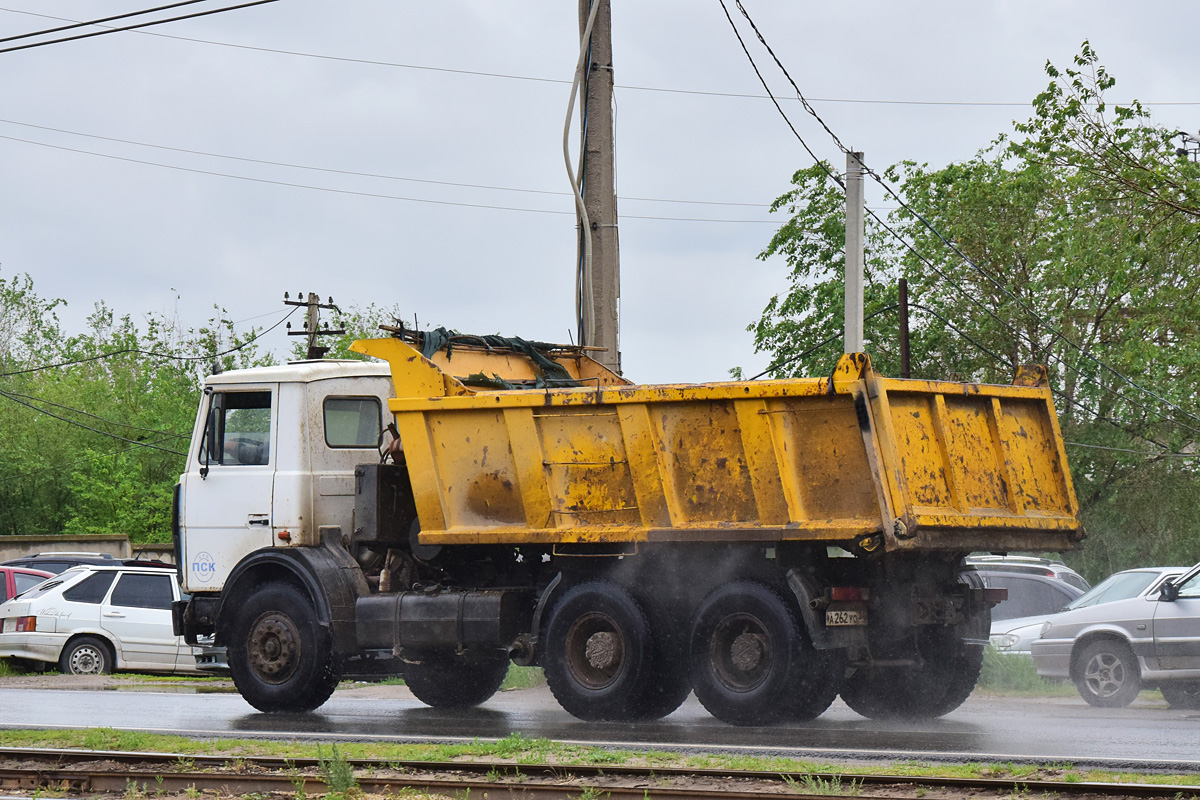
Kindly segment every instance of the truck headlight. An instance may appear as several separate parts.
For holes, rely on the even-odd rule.
[[[1019,641],[1019,637],[1014,634],[1010,634],[999,635],[991,637],[991,642],[994,647],[999,650],[1007,650],[1013,648]]]

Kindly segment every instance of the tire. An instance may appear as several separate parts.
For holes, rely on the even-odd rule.
[[[972,693],[981,673],[984,647],[963,642],[958,629],[947,627],[926,627],[916,633],[918,650],[923,663],[906,667],[858,668],[841,689],[842,698],[852,710],[867,718],[876,719],[904,718],[911,719],[928,719],[942,716],[958,708]]]
[[[766,725],[790,718],[814,718],[827,708],[837,691],[829,657],[814,650],[787,599],[780,592],[756,581],[737,581],[714,589],[698,608],[692,628],[690,654],[692,683],[698,699],[714,717],[733,725]]]
[[[509,660],[507,653],[468,654],[464,656],[448,654],[430,654],[419,662],[407,663],[404,673],[405,684],[419,701],[434,708],[467,708],[477,706],[490,698],[498,691],[508,672]]]
[[[1141,690],[1141,677],[1136,659],[1126,644],[1115,640],[1106,639],[1092,642],[1084,647],[1075,663],[1074,682],[1081,696],[1091,705],[1104,708],[1116,708],[1128,706]]]
[[[114,664],[112,651],[108,643],[98,637],[82,636],[68,642],[60,655],[59,664],[60,671],[65,674],[88,675],[106,674],[112,672]]]
[[[688,656],[689,640],[687,626],[682,620],[683,613],[675,613],[664,604],[644,595],[638,595],[637,600],[646,614],[650,627],[651,639],[655,646],[650,673],[643,687],[638,718],[644,720],[660,719],[672,713],[682,705],[691,691]]]
[[[1187,710],[1193,710],[1200,709],[1200,682],[1192,681],[1183,681],[1179,682],[1165,683],[1159,687],[1164,698],[1172,708]]]
[[[244,699],[258,710],[266,712],[310,712],[324,703],[332,693],[340,676],[329,633],[319,623],[311,601],[304,593],[291,585],[277,582],[263,585],[254,591],[238,611],[228,644],[228,661],[234,684]]]
[[[544,669],[548,686],[562,707],[575,717],[585,720],[629,721],[646,718],[648,710],[643,704],[660,677],[656,667],[656,651],[650,623],[640,603],[622,587],[606,581],[580,583],[566,591],[551,613],[546,634]]]

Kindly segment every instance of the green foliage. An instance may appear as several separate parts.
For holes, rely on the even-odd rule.
[[[1032,696],[1075,695],[1075,688],[1069,683],[1052,683],[1039,676],[1032,658],[1025,655],[1001,652],[989,645],[985,650],[982,670],[978,684],[979,688],[995,692]]]
[[[937,168],[905,161],[883,172],[906,202],[885,219],[898,238],[867,217],[866,348],[884,374],[898,374],[897,281],[904,276],[910,285],[913,377],[1009,383],[1018,364],[1042,363],[1049,369],[1089,542],[1068,560],[1094,581],[1122,568],[1157,563],[1191,563],[1199,559],[1200,498],[1195,459],[1163,455],[1196,450],[1200,424],[1200,166],[1176,156],[1172,131],[1153,125],[1140,104],[1110,108],[1103,96],[1115,83],[1086,42],[1069,70],[1047,67],[1051,85],[1035,100],[1033,118],[1017,126],[1018,139],[1000,136],[968,161]],[[822,164],[795,172],[790,189],[772,207],[789,216],[759,257],[783,256],[789,270],[788,290],[770,299],[752,330],[758,350],[771,353],[773,376],[827,375],[839,353],[843,315],[844,199]]]
[[[258,330],[238,334],[222,310],[199,329],[184,329],[177,321],[150,314],[139,324],[128,315],[119,317],[102,302],[88,318],[86,332],[70,335],[62,330],[54,311],[65,302],[40,297],[28,275],[0,280],[0,467],[0,534],[124,533],[134,542],[168,542],[172,488],[181,472],[193,423],[202,374],[218,363],[223,370],[271,362],[253,342]]]
[[[327,756],[323,754],[318,745],[318,770],[330,791],[327,797],[336,795],[341,798],[353,796],[357,789],[357,782],[353,767],[346,758],[340,753],[336,744],[331,746],[331,753]]]

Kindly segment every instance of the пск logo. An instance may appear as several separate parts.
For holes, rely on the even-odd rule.
[[[212,556],[206,552],[201,552],[196,555],[191,564],[191,570],[194,576],[202,582],[206,582],[212,579],[216,570],[215,562]]]

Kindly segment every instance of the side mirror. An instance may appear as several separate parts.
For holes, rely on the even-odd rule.
[[[1179,590],[1178,586],[1168,580],[1159,589],[1160,600],[1167,602],[1173,602],[1177,600],[1179,596]]]

